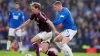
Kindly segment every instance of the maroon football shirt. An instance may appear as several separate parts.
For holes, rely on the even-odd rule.
[[[49,27],[48,23],[45,22],[48,20],[49,20],[47,16],[42,12],[39,12],[38,15],[34,14],[31,15],[30,20],[34,20],[33,19],[36,21],[39,28],[39,31],[42,32],[43,31],[50,32],[51,30],[50,25]]]

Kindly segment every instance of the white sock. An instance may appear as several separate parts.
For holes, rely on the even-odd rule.
[[[64,52],[65,56],[73,56],[73,54],[70,48],[67,44],[63,44],[61,50]]]
[[[18,42],[19,46],[19,51],[22,51],[22,42]]]
[[[5,49],[9,50],[10,48],[11,41],[8,40],[7,43],[7,48]]]
[[[62,46],[60,42],[56,42],[56,45],[61,49]]]

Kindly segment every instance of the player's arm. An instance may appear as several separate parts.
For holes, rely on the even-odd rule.
[[[48,23],[50,27],[51,27],[54,32],[56,32],[57,31],[55,27],[51,21],[49,20],[47,20],[46,23]]]
[[[48,24],[56,34],[59,34],[59,32],[58,32],[53,24],[48,18],[44,13],[42,17],[44,18],[43,21],[47,23],[48,23]]]
[[[25,17],[23,12],[22,11],[22,15],[21,18],[23,24],[25,21]]]
[[[21,18],[21,23],[23,24],[25,21],[25,17],[23,12],[22,11]],[[24,28],[22,28],[22,31],[24,31]]]
[[[22,25],[17,28],[16,28],[14,32],[18,31],[17,30],[21,29],[25,26],[29,24],[31,21],[29,18],[27,21],[22,24]]]
[[[34,19],[34,15],[31,15],[30,19],[29,19],[20,26],[14,31],[17,31],[19,29],[21,29],[27,25]]]
[[[9,29],[10,23],[10,21],[12,17],[12,11],[10,11],[8,17],[8,23],[6,28]]]
[[[12,19],[12,11],[10,11],[9,13],[8,20],[9,24],[10,22],[11,17]]]
[[[29,18],[27,21],[22,24],[22,25],[17,28],[17,29],[21,29],[30,23],[31,21]]]
[[[66,19],[67,15],[66,16],[63,12],[62,14],[57,16],[59,17],[53,21],[52,21],[54,25],[57,25],[61,23]]]

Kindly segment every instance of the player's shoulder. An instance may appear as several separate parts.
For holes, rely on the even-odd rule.
[[[63,8],[61,13],[64,14],[69,14],[70,12],[68,8],[64,7]]]
[[[19,10],[19,13],[23,14],[23,11],[21,10]]]
[[[41,11],[40,13],[41,15],[45,15],[45,13]]]
[[[12,9],[11,8],[10,12],[14,12],[16,10]]]
[[[39,15],[41,16],[45,16],[47,15],[43,12],[40,12]]]
[[[65,7],[63,7],[63,11],[61,12],[65,12],[65,13],[69,11],[69,9]]]
[[[59,15],[62,14],[60,15],[65,14],[67,13],[67,12],[66,8],[63,7],[61,11],[60,10]]]
[[[44,18],[47,18],[48,19],[47,15],[43,12],[40,12],[40,16]]]

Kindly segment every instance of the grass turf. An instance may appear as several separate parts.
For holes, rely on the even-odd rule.
[[[25,52],[22,54],[21,54],[18,52],[11,52],[7,53],[4,51],[0,51],[0,56],[25,56],[25,54],[32,54],[32,56],[36,56],[34,52]],[[74,53],[74,56],[100,56],[100,53],[94,54],[90,53],[92,54],[80,53]],[[46,55],[41,52],[40,55],[41,56],[48,56]],[[58,56],[65,56],[61,53],[58,53]]]

